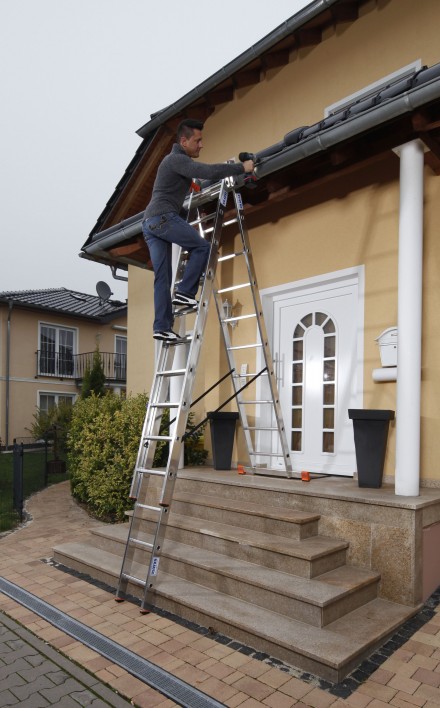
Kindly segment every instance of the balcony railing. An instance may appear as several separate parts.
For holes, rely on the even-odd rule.
[[[77,380],[82,380],[87,367],[92,368],[95,352],[90,352],[74,355],[67,352],[62,354],[38,350],[36,353],[36,360],[37,376],[51,377],[56,378],[69,378]],[[122,354],[111,352],[101,352],[99,353],[104,374],[107,381],[125,383],[127,378],[126,365],[126,354]]]

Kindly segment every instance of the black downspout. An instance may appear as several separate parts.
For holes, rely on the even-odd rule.
[[[6,439],[5,441],[6,449],[8,449],[9,443],[9,410],[10,388],[10,356],[11,334],[11,317],[13,306],[13,301],[10,300],[8,304],[9,309],[8,310],[7,333],[7,341],[6,364],[6,412],[5,431]]]

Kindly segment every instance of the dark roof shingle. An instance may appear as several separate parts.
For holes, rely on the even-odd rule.
[[[36,290],[12,291],[0,292],[0,302],[12,302],[16,305],[41,310],[63,313],[72,316],[98,320],[112,319],[116,316],[126,314],[127,303],[116,300],[109,300],[105,302],[97,296],[82,293],[62,287]]]

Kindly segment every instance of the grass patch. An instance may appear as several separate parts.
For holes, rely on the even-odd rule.
[[[19,515],[13,508],[13,454],[2,452],[0,455],[0,532],[12,529],[20,523]],[[23,458],[23,499],[27,499],[32,494],[44,488],[46,483],[45,475],[46,463],[46,455],[44,450],[26,450],[25,448]],[[47,481],[48,485],[67,480],[69,477],[68,473],[64,474],[49,474]],[[48,460],[54,459],[52,453],[48,453]]]

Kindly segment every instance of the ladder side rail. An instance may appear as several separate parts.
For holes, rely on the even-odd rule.
[[[159,374],[169,366],[173,356],[173,352],[170,353],[161,343],[158,353],[153,381],[148,402],[142,430],[129,496],[131,498],[137,498],[138,486],[138,469],[141,467],[146,467],[150,464],[149,455],[148,456],[150,446],[145,447],[145,440],[149,435],[153,435],[155,430],[159,430],[162,417],[163,411],[159,412],[155,405],[166,397],[168,382]]]
[[[275,374],[275,370],[269,345],[268,337],[263,315],[262,305],[257,282],[250,242],[245,222],[243,205],[241,196],[235,189],[233,193],[236,207],[239,217],[238,221],[249,278],[255,310],[257,317],[257,325],[262,347],[261,347],[268,374],[268,381],[271,393],[276,422],[278,428],[281,447],[287,475],[291,477],[292,469],[292,465],[289,446],[287,440]]]
[[[177,418],[174,428],[166,472],[159,504],[168,511],[171,504],[181,451],[182,442],[186,429],[187,421],[191,403],[191,397],[208,314],[209,304],[213,289],[218,260],[218,251],[221,238],[221,233],[227,199],[226,179],[221,184],[211,241],[211,245],[197,314],[188,354],[186,371],[183,382]],[[154,580],[157,575],[163,543],[165,538],[168,514],[163,514],[156,527],[150,562],[146,579],[141,607],[144,611],[146,603],[151,603],[154,592]]]
[[[236,365],[233,353],[231,339],[226,320],[223,312],[221,294],[219,294],[216,280],[214,290],[217,313],[221,328],[229,368],[236,370]],[[235,376],[232,376],[232,384],[240,418],[240,422],[242,427],[246,442],[246,446],[249,456],[249,460],[252,465],[252,457],[254,446],[249,428],[246,410],[242,402],[242,397],[238,380]]]

